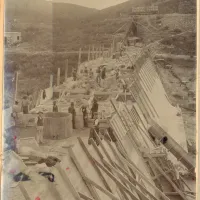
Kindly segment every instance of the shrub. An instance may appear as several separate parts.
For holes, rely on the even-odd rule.
[[[166,38],[162,40],[161,39],[161,44],[166,45],[171,45],[172,43],[172,39],[170,38]]]
[[[175,33],[178,33],[176,34],[183,32],[178,28],[176,28],[172,31]]]
[[[169,30],[169,26],[165,26],[161,29],[164,30]]]

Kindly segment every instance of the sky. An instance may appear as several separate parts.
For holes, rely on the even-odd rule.
[[[102,9],[112,6],[128,1],[129,0],[60,0],[58,1],[63,2],[75,4],[91,8]]]

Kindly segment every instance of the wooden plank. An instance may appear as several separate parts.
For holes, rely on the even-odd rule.
[[[60,84],[60,68],[58,68],[57,73],[57,86],[61,85]]]
[[[113,175],[112,175],[110,171],[109,171],[101,164],[96,160],[94,159],[95,162],[98,166],[99,167],[114,181],[115,181],[118,186],[124,191],[128,193],[130,197],[134,200],[139,200],[127,187],[123,184]]]
[[[159,174],[154,177],[152,177],[153,180],[157,179],[161,176],[164,176],[161,174]],[[167,174],[172,172],[171,168],[170,170],[166,171],[165,173]]]
[[[98,141],[106,156],[113,166],[114,164],[114,163],[111,158],[107,151],[106,150],[104,146],[105,145],[103,145],[101,140],[95,130],[96,137]],[[93,140],[92,143],[95,149],[98,153],[99,156],[100,154],[101,161],[103,159],[103,155],[101,154],[98,148],[94,142]],[[117,185],[119,188],[120,192],[121,192],[123,197],[127,200],[128,200],[128,198],[123,190]]]
[[[61,175],[63,179],[66,184],[66,187],[70,187],[70,189],[72,193],[76,200],[80,200],[81,199],[78,193],[71,182],[67,175],[61,167],[59,163],[57,163],[56,166],[55,166]]]
[[[154,153],[148,154],[150,153],[144,153],[143,157],[146,158],[148,158],[148,155],[152,156],[153,158],[157,158],[162,157],[167,155],[163,153]]]
[[[152,157],[148,155],[148,158],[149,160],[156,168],[166,179],[171,185],[175,190],[175,191],[179,193],[179,195],[183,198],[181,199],[187,200],[187,198],[185,198],[185,196],[177,187],[168,176],[160,167],[153,159]]]
[[[92,138],[91,141],[91,142],[94,148],[101,159],[103,162],[103,158],[104,158],[102,154],[98,148],[96,144]],[[128,200],[128,198],[125,193],[121,188],[120,189],[118,185],[119,191],[123,194],[121,194],[123,197],[124,198],[127,200]]]
[[[87,156],[91,163],[94,168],[98,174],[102,181],[105,187],[111,192],[112,192],[112,191],[106,180],[98,167],[97,167],[92,158],[92,156],[89,152],[85,145],[80,137],[77,138],[80,144],[83,149],[83,150]]]
[[[131,168],[139,174],[143,180],[147,183],[159,194],[166,200],[170,200],[167,196],[154,185],[153,185],[149,179],[142,173],[134,163],[129,161],[125,158],[119,154],[118,154],[123,161]]]
[[[68,60],[68,58],[65,63],[66,64],[65,69],[65,82],[67,82],[68,74],[68,62],[69,64]]]
[[[116,163],[115,162],[115,167],[116,165],[118,169],[119,168],[122,172],[123,173],[129,178],[131,179],[129,180],[132,180],[134,184],[136,184],[141,188],[145,190],[150,196],[154,196],[144,188],[136,179],[132,177],[122,168]],[[122,161],[114,148],[112,148],[112,149],[114,153],[123,164],[125,166],[127,165]],[[155,196],[154,199],[156,199]],[[111,143],[110,145],[112,146]]]
[[[91,198],[80,192],[78,192],[79,195],[82,199],[87,200],[96,200],[92,198]]]
[[[138,186],[140,189],[145,191],[152,199],[157,200],[159,200],[154,196],[142,185],[133,177],[128,174],[123,168],[116,164],[116,165],[121,172],[128,177],[131,182],[136,185],[138,185]]]
[[[72,149],[70,147],[69,152],[70,156],[74,162],[79,172],[82,177],[82,178],[89,190],[92,196],[95,200],[101,200],[98,194],[94,188],[84,180],[85,175],[84,171],[81,166],[76,157]]]
[[[134,190],[135,190],[138,195],[142,197],[142,199],[148,200],[148,198],[134,185],[127,179],[117,170],[113,167],[106,161],[104,159],[104,164],[106,165],[117,174],[120,179],[121,179],[126,183]]]
[[[31,197],[29,195],[22,182],[18,184],[20,185],[19,186],[20,190],[23,195],[25,199],[26,200],[31,200]]]
[[[128,170],[126,165],[124,165],[124,164],[119,157],[111,143],[111,142],[106,139],[105,140],[109,146],[115,156],[119,163],[121,163],[123,167],[124,166],[126,169],[127,172]]]
[[[177,192],[165,192],[165,195],[170,196],[179,196],[179,193]]]
[[[98,189],[102,192],[104,193],[112,199],[115,200],[119,200],[119,198],[115,196],[110,192],[99,185],[86,176],[85,175],[84,180]]]

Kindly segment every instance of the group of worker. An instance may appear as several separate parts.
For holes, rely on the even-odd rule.
[[[14,118],[17,118],[18,114],[18,113],[23,112],[23,114],[28,114],[30,109],[32,108],[30,107],[34,105],[32,105],[33,103],[33,99],[31,95],[27,95],[23,97],[21,101],[21,106],[20,103],[18,100],[15,100],[15,102],[13,106],[13,110],[12,114]]]

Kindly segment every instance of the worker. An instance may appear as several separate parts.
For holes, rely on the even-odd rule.
[[[86,65],[84,71],[85,76],[89,75],[88,74],[88,70]]]
[[[45,143],[43,141],[43,124],[44,126],[43,112],[39,111],[41,112],[38,112],[38,115],[35,121],[37,130],[36,136],[36,140],[38,143],[38,144],[42,143],[41,144]]]
[[[77,77],[77,72],[75,68],[74,67],[72,74],[73,76],[73,80],[76,81]]]
[[[53,112],[58,112],[58,107],[56,103],[56,101],[54,101],[53,104]]]
[[[106,70],[105,66],[104,66],[101,71],[101,78],[103,81],[106,77]]]
[[[98,114],[98,103],[95,97],[93,100],[91,111],[92,115],[92,117],[90,118],[94,119],[95,114]]]
[[[28,96],[24,96],[22,100],[22,110],[23,114],[28,114],[29,110],[29,101],[27,97]]]
[[[85,105],[84,104],[81,108],[83,115],[83,117],[84,127],[88,127],[88,116],[87,109]]]
[[[101,70],[100,65],[97,69],[96,74],[97,72],[96,81],[99,86],[100,86],[101,80],[101,75],[100,77]]]
[[[98,147],[99,143],[99,142],[97,138],[96,133],[99,137],[100,130],[99,132],[99,122],[97,113],[95,113],[94,116],[94,121],[93,126],[90,130],[90,134],[89,137],[88,142],[89,146],[91,143],[91,139],[93,139],[96,143]]]
[[[109,126],[106,130],[107,134],[108,134],[110,139],[109,140],[115,143],[117,142],[117,139],[114,134],[114,130]]]
[[[75,120],[76,112],[74,106],[74,102],[71,102],[71,106],[69,107],[68,112],[72,114],[72,126],[74,130],[75,128]]]
[[[46,91],[44,89],[42,95],[43,96],[43,100],[47,99],[46,98]]]

